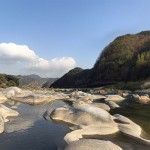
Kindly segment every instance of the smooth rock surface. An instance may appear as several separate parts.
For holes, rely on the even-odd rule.
[[[8,119],[5,119],[9,116],[17,116],[20,114],[18,112],[7,107],[2,104],[0,104],[0,114],[3,118],[5,123],[6,121],[7,123]]]
[[[112,116],[115,118],[118,125],[119,131],[123,133],[138,139],[141,141],[150,145],[150,140],[147,140],[141,137],[142,131],[141,127],[126,117],[119,114],[116,114]]]
[[[109,101],[120,102],[124,100],[124,98],[119,95],[107,95],[107,98],[105,100]]]
[[[0,93],[0,103],[5,103],[7,100],[6,96],[1,92]]]
[[[105,141],[92,139],[81,139],[83,140],[76,141],[69,144],[65,149],[66,150],[123,150],[118,146],[109,141]]]
[[[22,93],[22,89],[21,89],[17,87],[8,87],[10,88],[6,88],[3,92],[6,97],[9,98],[15,97],[15,96],[23,94]]]
[[[120,107],[119,105],[112,101],[106,101],[105,99],[106,104],[112,109],[114,109]]]
[[[85,104],[81,105],[81,104],[74,106],[74,108],[58,108],[53,111],[50,116],[53,120],[60,121],[71,124],[77,126],[77,129],[79,130],[71,131],[73,132],[67,134],[64,138],[67,143],[69,143],[73,141],[78,140],[81,138],[83,138],[83,135],[105,135],[114,133],[118,131],[118,128],[116,124],[110,114],[106,111],[100,108],[93,107],[89,105]]]

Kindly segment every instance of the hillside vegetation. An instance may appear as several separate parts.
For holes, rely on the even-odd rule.
[[[144,79],[150,76],[150,31],[146,31],[148,32],[143,32],[133,35],[129,34],[117,38],[104,49],[97,60],[92,70],[93,70],[92,77],[91,75],[92,82],[102,81],[106,81],[110,82],[115,81],[135,81]]]
[[[107,46],[104,49],[98,58],[93,68],[88,70],[84,70],[80,68],[79,72],[74,71],[74,69],[66,74],[52,85],[52,87],[81,87],[81,86],[85,87],[96,86],[110,83],[121,82],[141,81],[146,79],[150,77],[150,31],[146,31],[136,34],[129,34],[122,36],[118,37],[112,42]]]
[[[19,80],[15,77],[11,75],[1,74],[0,75],[0,87],[3,88],[13,86],[18,86],[19,84]]]

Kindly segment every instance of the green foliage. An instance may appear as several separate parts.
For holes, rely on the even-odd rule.
[[[9,82],[7,84],[8,87],[15,86],[16,86],[16,84],[13,80],[9,80]]]
[[[19,84],[19,80],[13,76],[10,75],[0,74],[0,87],[14,86],[18,86]]]
[[[146,79],[150,77],[150,31],[144,31],[137,34],[129,34],[122,36],[118,37],[106,47],[104,49],[98,58],[93,68],[89,70],[83,70],[80,68],[76,68],[72,70],[66,74],[52,85],[52,87],[91,87],[98,86],[104,84],[109,84],[121,82],[127,82],[127,84],[122,84],[124,85],[120,88],[128,89],[128,88],[133,90],[137,88],[139,88],[139,86],[138,82]],[[131,82],[134,81],[134,83]]]
[[[150,31],[146,31],[138,34],[133,35],[129,34],[117,38],[105,48],[99,57],[95,64],[93,68],[93,74],[92,76],[93,80],[102,81],[126,81],[144,79],[150,76],[150,65]]]

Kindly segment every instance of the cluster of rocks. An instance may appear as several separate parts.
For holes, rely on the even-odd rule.
[[[64,138],[68,145],[65,149],[66,150],[87,149],[92,150],[96,149],[99,150],[121,150],[121,147],[120,147],[109,141],[105,141],[90,139],[84,139],[85,135],[87,137],[93,135],[105,135],[114,134],[118,132],[119,132],[137,139],[138,140],[145,143],[150,144],[150,141],[145,139],[141,137],[142,131],[141,127],[126,117],[119,114],[111,115],[109,112],[110,109],[113,109],[118,107],[125,101],[127,101],[126,95],[123,97],[119,95],[104,95],[97,94],[97,95],[81,92],[83,91],[75,91],[68,94],[69,98],[65,99],[73,104],[72,105],[54,109],[53,111],[49,113],[48,109],[44,115],[46,115],[45,118],[51,117],[50,118],[55,121],[60,121],[69,124],[72,131],[65,136]],[[143,98],[144,99],[146,98],[144,97],[139,96],[139,99]],[[144,95],[147,96],[149,99],[148,95]],[[129,95],[131,95],[130,92]]]
[[[61,121],[68,124],[73,125],[69,127],[72,131],[65,136],[64,138],[68,145],[65,149],[67,150],[84,149],[95,150],[93,149],[103,150],[101,149],[110,150],[122,150],[119,146],[109,141],[105,141],[90,139],[84,139],[84,136],[99,135],[105,135],[114,134],[118,132],[134,137],[140,141],[145,143],[150,144],[150,141],[145,139],[141,137],[142,131],[141,127],[126,117],[119,114],[112,115],[108,112],[112,109],[122,106],[125,103],[135,102],[142,103],[146,104],[150,102],[149,95],[144,93],[132,93],[128,91],[119,91],[113,94],[104,90],[97,93],[86,93],[81,91],[73,90],[41,90],[23,90],[17,87],[11,87],[4,89],[0,89],[0,133],[4,132],[4,122],[8,122],[8,116],[16,116],[20,114],[16,111],[7,107],[1,103],[6,103],[6,102],[10,104],[15,102],[19,102],[26,103],[32,105],[36,105],[46,103],[51,103],[57,100],[62,100],[71,103],[71,105],[66,105],[60,108],[57,108],[52,111],[47,110],[44,114],[44,118],[50,118],[55,121]]]
[[[17,116],[20,114],[16,111],[11,108],[15,108],[21,103],[19,102],[24,103],[32,105],[35,105],[40,104],[53,102],[54,100],[58,100],[68,98],[68,95],[65,94],[61,92],[56,92],[52,90],[50,91],[40,91],[42,90],[36,91],[38,90],[33,91],[27,90],[23,90],[17,87],[10,87],[5,89],[1,88],[0,91],[0,132],[1,134],[4,130],[4,123],[8,121],[8,117]],[[6,107],[5,104],[5,103],[12,107],[10,108]]]

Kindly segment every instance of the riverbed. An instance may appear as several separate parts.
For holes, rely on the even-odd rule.
[[[48,109],[51,111],[55,109],[56,108],[63,106],[65,103],[62,101],[57,101],[51,104],[39,105],[32,106],[27,104],[25,104],[21,103],[17,104],[17,107],[12,106],[15,111],[16,109],[19,113],[19,116],[17,117],[10,118],[10,121],[5,124],[5,130],[0,136],[0,150],[63,150],[66,145],[66,143],[63,138],[66,134],[70,132],[69,126],[62,123],[57,123],[53,122],[49,117],[49,120],[45,120],[43,116],[44,112]],[[120,114],[126,116],[134,121],[142,127],[145,132],[144,132],[142,136],[148,139],[150,139],[150,105],[132,104],[125,107],[116,109],[111,111],[111,114],[119,113]],[[102,136],[84,137],[87,138],[95,138],[105,140],[109,140],[120,146],[123,150],[150,150],[149,146],[138,141],[126,135],[120,134],[121,133],[117,133],[115,134],[106,136]],[[9,108],[11,105],[6,104]]]

